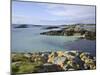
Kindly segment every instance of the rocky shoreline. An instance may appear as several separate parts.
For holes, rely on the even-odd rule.
[[[93,28],[88,29],[80,27],[82,26],[80,25],[68,25],[70,26],[66,26],[60,30],[52,30],[45,32],[39,33],[42,35],[49,35],[53,36],[51,35],[56,36],[76,36],[74,35],[81,36],[79,38],[81,39],[94,40],[96,39],[96,34],[95,27]],[[84,25],[83,24],[83,26],[84,26]],[[87,26],[88,26],[88,25],[87,24]],[[50,27],[49,26],[49,28],[50,28]],[[52,28],[53,28],[53,27],[52,26]],[[55,28],[55,27],[54,26],[54,28]]]
[[[37,73],[52,72],[65,71],[84,70],[92,70],[96,69],[96,57],[87,52],[70,51],[69,51],[59,51],[55,52],[46,52],[30,53],[19,53],[15,52],[11,54],[12,60],[11,58],[12,64],[11,62],[12,72],[13,74],[26,73]]]

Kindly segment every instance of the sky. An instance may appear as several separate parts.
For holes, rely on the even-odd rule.
[[[58,25],[73,24],[81,23],[84,24],[95,24],[95,6],[91,6],[77,5],[61,4],[44,3],[32,2],[26,2],[16,1],[12,1],[12,23],[15,24],[29,24],[44,25]]]

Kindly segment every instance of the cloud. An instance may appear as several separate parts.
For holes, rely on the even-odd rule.
[[[81,15],[93,14],[91,15],[95,14],[95,7],[91,6],[86,6],[72,5],[61,5],[57,4],[53,5],[55,4],[50,4],[49,6],[48,4],[47,11],[47,12],[53,15],[58,16],[71,16],[69,17],[74,16],[76,17],[76,15],[83,16]]]
[[[41,24],[59,24],[57,23],[61,24],[74,23],[95,23],[95,13],[96,15],[95,10],[95,6],[89,6],[77,5],[61,4],[57,4],[41,3],[31,3],[31,5],[27,3],[24,4],[24,2],[23,2],[24,6],[27,6],[27,12],[26,10],[23,9],[17,8],[15,9],[21,9],[18,11],[16,10],[16,12],[23,12],[22,9],[23,10],[24,10],[24,13],[22,13],[20,16],[20,13],[17,15],[18,14],[13,14],[13,21],[15,22],[26,23]],[[23,8],[22,7],[21,4],[19,7]],[[29,6],[29,11],[28,9]]]
[[[95,11],[95,7],[93,6],[85,6],[71,5],[61,5],[55,4],[57,5],[48,5],[47,9],[48,7],[47,11],[48,13],[57,17],[62,17],[60,18],[64,17],[65,18],[66,16],[66,20],[74,21],[79,22],[77,21],[82,22],[80,21],[87,23],[85,22],[90,23],[88,22],[94,23],[95,21],[95,13],[96,15]],[[87,19],[88,17],[88,21]]]

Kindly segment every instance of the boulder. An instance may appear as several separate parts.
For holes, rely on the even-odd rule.
[[[85,39],[91,40],[95,40],[96,38],[96,32],[88,31],[86,32],[85,33]]]
[[[56,64],[61,66],[62,68],[64,64],[64,62],[68,59],[65,57],[61,57],[57,56],[59,57],[55,57],[53,61],[53,64]]]
[[[27,58],[31,58],[32,55],[28,53],[26,53],[23,55]]]

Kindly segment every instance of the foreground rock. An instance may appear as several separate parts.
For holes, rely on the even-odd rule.
[[[55,52],[47,52],[31,53],[12,53],[12,72],[15,73],[35,73],[50,72],[64,71],[75,70],[92,70],[96,69],[96,58],[89,53],[85,52],[69,51],[59,51]]]

